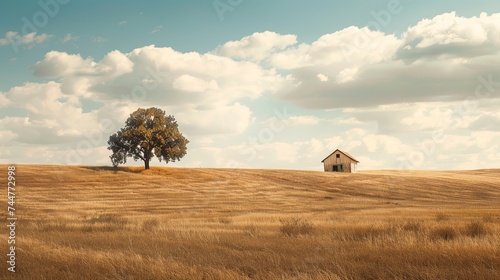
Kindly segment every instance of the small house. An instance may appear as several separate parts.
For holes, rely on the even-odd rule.
[[[360,162],[352,156],[346,152],[337,149],[323,160],[321,161],[324,165],[324,172],[340,172],[357,173],[357,164]]]

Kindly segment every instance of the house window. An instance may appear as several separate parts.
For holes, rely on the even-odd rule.
[[[340,154],[336,154],[336,158],[340,158]]]

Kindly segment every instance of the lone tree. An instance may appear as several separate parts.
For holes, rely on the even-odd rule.
[[[125,122],[126,126],[116,133],[110,136],[108,142],[109,148],[113,153],[110,157],[112,164],[116,167],[120,164],[126,163],[127,157],[132,157],[136,161],[140,158],[144,163],[145,169],[149,169],[149,163],[155,155],[160,161],[164,160],[167,164],[170,161],[174,162],[186,155],[186,145],[190,142],[179,132],[177,123],[174,117],[170,115],[167,116],[163,110],[153,107],[146,109],[139,108],[136,112],[135,110]]]

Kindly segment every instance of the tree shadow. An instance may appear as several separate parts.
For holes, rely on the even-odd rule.
[[[134,167],[123,167],[103,166],[82,166],[82,168],[98,172],[110,172],[114,174],[118,174],[118,172],[134,173],[139,174],[144,170],[144,168]]]

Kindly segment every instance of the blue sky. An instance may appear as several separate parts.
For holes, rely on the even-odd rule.
[[[466,169],[498,167],[500,163],[499,71],[496,62],[500,61],[500,6],[492,1],[418,1],[404,0],[366,1],[272,1],[251,0],[189,1],[93,1],[44,0],[16,2],[10,1],[0,3],[0,60],[3,66],[0,73],[0,163],[110,164],[106,141],[110,134],[120,128],[128,115],[139,107],[158,106],[177,117],[181,130],[189,139],[188,155],[172,166],[322,169],[320,161],[336,148],[344,149],[362,161],[358,169]]]

